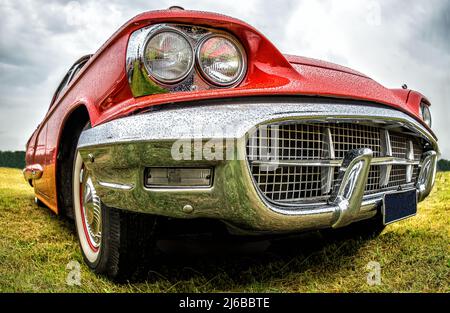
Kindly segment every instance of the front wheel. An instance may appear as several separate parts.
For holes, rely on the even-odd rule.
[[[77,152],[73,169],[73,197],[76,229],[83,257],[87,265],[95,272],[99,274],[104,274],[113,279],[120,280],[126,280],[145,273],[148,269],[155,247],[154,233],[156,222],[156,217],[144,214],[126,212],[122,210],[108,207],[103,204],[95,188],[92,174],[84,165],[81,155]]]

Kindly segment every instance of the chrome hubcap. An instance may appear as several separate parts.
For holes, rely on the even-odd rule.
[[[84,229],[91,248],[97,249],[100,245],[101,239],[101,233],[102,229],[101,220],[101,202],[94,187],[90,173],[83,167],[80,173],[80,194],[82,217],[84,225]]]

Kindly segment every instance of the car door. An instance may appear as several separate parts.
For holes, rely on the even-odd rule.
[[[54,166],[50,160],[47,147],[48,127],[48,113],[36,131],[37,135],[35,139],[34,146],[33,166],[34,168],[42,171],[42,174],[33,179],[33,185],[36,193],[43,197],[46,200],[50,201],[53,193],[51,191],[51,183],[54,176]],[[72,74],[77,66],[73,65],[66,74],[56,90],[49,107],[49,111],[55,105],[69,83],[73,76]],[[30,142],[30,147],[34,144]]]
[[[47,131],[47,127],[46,123],[42,123],[39,127],[34,148],[34,165],[35,169],[42,170],[42,175],[34,179],[33,184],[37,193],[44,197],[48,199],[49,195],[48,188],[48,174],[45,168],[46,141]]]
[[[54,209],[56,209],[57,203],[56,174],[56,163],[57,157],[56,153],[57,149],[58,131],[61,126],[55,127],[55,119],[58,120],[60,119],[54,116],[59,116],[54,112],[65,110],[67,103],[67,99],[65,95],[75,81],[78,74],[82,68],[92,56],[88,55],[81,58],[71,67],[62,83],[56,92],[53,100],[50,106],[48,115],[46,121],[47,126],[46,133],[46,138],[45,145],[46,145],[44,162],[47,176],[44,178],[46,194],[50,197],[50,206]],[[57,106],[63,106],[62,108],[58,108]]]

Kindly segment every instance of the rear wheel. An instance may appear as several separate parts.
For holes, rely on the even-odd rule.
[[[39,207],[45,207],[45,205],[39,198],[35,196],[34,199],[34,203]]]
[[[77,152],[73,169],[73,193],[75,222],[79,241],[83,257],[87,265],[95,272],[99,274],[104,274],[116,280],[127,280],[143,274],[147,271],[155,248],[154,231],[157,217],[145,214],[131,213],[105,206],[98,195],[94,185],[92,173],[85,167],[81,155]]]

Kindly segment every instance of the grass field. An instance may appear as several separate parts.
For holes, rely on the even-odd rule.
[[[149,274],[147,278],[139,282],[118,285],[94,274],[83,264],[72,223],[56,216],[46,209],[37,207],[33,201],[33,190],[24,182],[20,170],[0,168],[0,292],[205,292],[209,291],[238,292],[450,292],[450,173],[438,173],[436,184],[431,196],[419,205],[419,212],[416,217],[388,226],[377,239],[349,238],[331,238],[320,233],[313,233],[298,238],[276,241],[266,250],[261,248],[264,244],[244,247],[245,252],[232,250],[226,252],[208,251],[208,247],[187,256],[176,249],[163,255],[160,263]],[[69,271],[65,266],[73,259],[81,264],[81,286],[70,286],[65,282]],[[368,272],[366,266],[371,260],[381,264],[381,285],[370,286],[366,280]]]

